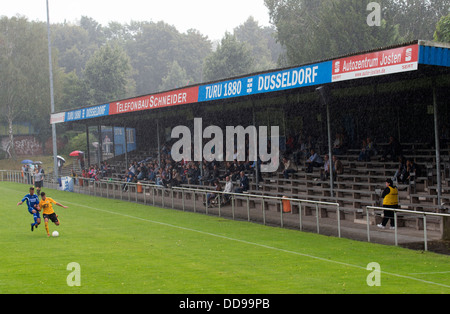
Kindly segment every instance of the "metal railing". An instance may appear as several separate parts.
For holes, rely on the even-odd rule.
[[[427,216],[442,217],[442,218],[446,217],[450,218],[450,214],[440,213],[434,213],[428,212],[407,210],[401,209],[386,208],[380,207],[368,206],[366,207],[367,231],[367,241],[371,243],[370,232],[370,211],[373,211],[373,216],[378,211],[386,211],[386,210],[394,212],[393,220],[394,218],[394,238],[395,246],[398,246],[398,222],[399,218],[398,217],[399,213],[408,214],[415,216],[421,216],[423,220],[424,244],[424,250],[428,252],[428,247],[427,224]]]
[[[160,203],[163,208],[167,206],[167,198],[168,196],[171,208],[175,209],[174,202],[174,193],[180,191],[182,204],[178,209],[186,211],[186,197],[188,193],[192,195],[193,212],[198,212],[197,195],[204,195],[204,209],[207,215],[210,214],[210,207],[208,203],[208,194],[215,194],[218,198],[218,217],[222,216],[223,199],[228,198],[231,205],[231,218],[235,221],[237,208],[236,201],[241,200],[246,200],[246,215],[247,221],[251,221],[250,201],[261,203],[261,210],[262,222],[265,226],[267,223],[266,211],[269,203],[273,203],[279,206],[279,224],[281,228],[285,228],[285,215],[294,213],[293,207],[298,206],[298,227],[302,232],[304,228],[304,223],[303,218],[306,214],[306,206],[315,208],[315,229],[318,234],[320,233],[320,211],[322,207],[333,207],[336,211],[337,236],[341,239],[341,212],[339,204],[330,202],[306,200],[294,198],[259,195],[248,193],[239,193],[218,191],[206,189],[179,187],[166,188],[160,185],[144,183],[134,183],[115,180],[95,180],[88,178],[74,178],[75,183],[74,188],[74,192],[109,198],[115,198],[119,197],[123,200],[139,202],[139,198],[145,204],[157,205],[156,196],[160,190]],[[8,171],[2,170],[0,180],[28,184],[26,176],[22,176],[20,171]],[[58,183],[51,178],[45,177],[45,186],[57,189]],[[283,202],[288,200],[290,207],[289,211],[285,213]],[[151,199],[147,199],[147,191],[150,195]],[[134,200],[133,198],[131,194],[134,193]]]

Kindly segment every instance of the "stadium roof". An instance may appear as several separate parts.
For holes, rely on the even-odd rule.
[[[416,72],[429,66],[450,67],[450,45],[446,44],[417,40],[412,42],[343,56],[336,58],[289,68],[278,69],[180,88],[178,89],[131,98],[100,105],[87,107],[69,111],[56,113],[51,115],[51,124],[71,122],[110,117],[130,113],[137,113],[145,111],[219,100],[234,99],[246,96],[263,95],[275,92],[292,90],[310,86],[317,86],[327,84],[352,81],[383,76],[400,73]]]

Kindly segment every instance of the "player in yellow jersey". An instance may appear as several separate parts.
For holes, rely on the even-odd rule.
[[[48,221],[51,220],[57,226],[61,225],[56,214],[53,209],[53,204],[57,205],[64,208],[68,208],[68,207],[61,204],[46,196],[45,192],[41,192],[41,201],[39,202],[39,206],[43,213],[43,216],[45,224],[45,228],[47,232],[47,235],[50,236],[48,224]]]

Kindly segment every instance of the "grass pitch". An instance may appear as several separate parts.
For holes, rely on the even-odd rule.
[[[0,293],[79,293],[124,294],[133,293],[164,294],[242,294],[377,293],[450,293],[450,256],[341,239],[201,215],[46,189],[47,196],[70,207],[66,209],[55,206],[61,222],[61,227],[50,223],[50,231],[59,230],[59,238],[47,238],[43,222],[35,232],[30,231],[31,216],[24,205],[15,206],[29,190],[27,185],[0,182],[1,225],[0,230]],[[80,266],[80,286],[69,286],[68,280],[74,279],[72,269],[67,269],[68,264],[75,262]],[[379,263],[381,272],[378,276],[366,267],[372,262]],[[379,280],[379,286],[368,286],[367,277]]]

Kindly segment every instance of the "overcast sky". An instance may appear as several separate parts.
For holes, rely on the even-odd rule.
[[[182,33],[191,28],[199,30],[203,35],[207,35],[212,40],[221,39],[226,31],[230,32],[236,27],[245,22],[249,16],[253,16],[260,26],[270,26],[268,11],[264,4],[264,0],[127,0],[123,1],[113,0],[49,0],[50,14],[50,23],[66,22],[74,22],[79,20],[81,16],[88,16],[105,26],[112,20],[123,24],[132,21],[163,21],[176,27]],[[30,20],[46,21],[46,0],[1,0],[0,15],[11,17],[18,14],[25,16]]]

